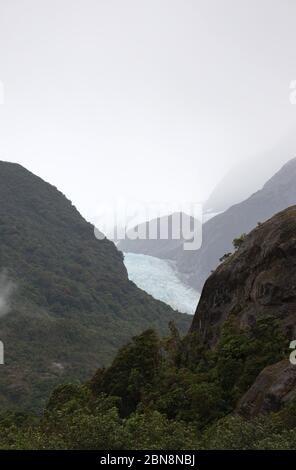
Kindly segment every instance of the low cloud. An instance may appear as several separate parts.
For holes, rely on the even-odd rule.
[[[2,317],[9,313],[11,306],[11,300],[13,293],[14,292],[16,288],[16,284],[8,278],[8,276],[6,272],[2,270],[0,273],[0,317]]]

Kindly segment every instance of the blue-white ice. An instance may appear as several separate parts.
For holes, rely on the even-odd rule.
[[[178,277],[171,263],[167,261],[154,257],[142,254],[124,253],[124,262],[128,272],[129,277],[136,285],[150,294],[155,298],[163,301],[168,304],[173,308],[182,312],[190,314],[194,314],[198,301],[200,296],[198,292],[184,284]]]

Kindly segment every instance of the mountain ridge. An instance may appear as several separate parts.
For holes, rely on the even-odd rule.
[[[250,231],[259,223],[263,222],[276,213],[296,203],[296,158],[293,158],[283,165],[259,190],[243,201],[233,205],[224,212],[213,217],[202,225],[202,246],[197,250],[187,251],[183,249],[183,243],[178,243],[170,250],[170,240],[153,240],[153,252],[151,252],[151,243],[147,240],[131,240],[118,246],[129,251],[151,255],[174,261],[178,272],[181,279],[195,289],[201,291],[205,281],[212,271],[218,266],[223,255],[233,251],[233,240],[241,235]]]
[[[122,256],[113,243],[107,239],[97,240],[94,234],[94,227],[84,220],[72,203],[58,190],[21,166],[7,162],[0,162],[0,267],[5,269],[6,275],[17,287],[10,300],[10,312],[0,318],[0,337],[5,347],[5,364],[0,371],[0,404],[4,406],[41,407],[55,384],[71,380],[83,380],[100,365],[108,364],[119,346],[147,327],[154,327],[163,333],[168,331],[168,323],[173,319],[185,333],[189,323],[188,317],[173,311],[169,306],[152,298],[129,280]]]
[[[233,251],[233,240],[242,234],[247,233],[254,228],[257,224],[265,221],[278,212],[296,203],[296,188],[294,183],[296,178],[296,157],[288,162],[269,180],[265,184],[262,189],[258,191],[244,201],[234,205],[224,212],[214,217],[203,225],[203,242],[200,249],[192,253],[190,258],[186,252],[179,252],[176,260],[179,271],[187,275],[188,283],[201,291],[205,281],[212,271],[219,265],[221,257],[225,254]]]

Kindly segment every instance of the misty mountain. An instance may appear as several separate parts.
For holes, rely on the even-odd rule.
[[[183,249],[184,240],[127,240],[120,243],[119,248],[125,251],[130,252],[146,254],[174,261],[181,277],[191,286],[200,292],[206,279],[212,270],[218,266],[220,258],[225,254],[233,250],[233,239],[254,228],[259,222],[263,222],[276,213],[296,203],[296,159],[292,159],[287,163],[258,191],[244,201],[234,205],[224,212],[215,216],[203,224],[202,245],[199,250],[187,251]],[[157,224],[158,219],[154,219],[152,224]],[[241,176],[239,182],[243,182],[243,176]],[[147,221],[146,225],[152,223]]]
[[[243,201],[249,197],[263,186],[266,181],[272,177],[279,168],[296,155],[296,133],[293,131],[284,136],[278,143],[266,151],[240,162],[231,169],[222,179],[217,185],[204,205],[205,212],[214,212],[218,213],[223,212],[233,205]]]
[[[156,218],[138,225],[126,233],[126,238],[118,243],[118,248],[124,252],[143,254],[165,259],[174,259],[180,250],[183,250],[184,241],[189,240],[186,236],[184,240],[183,234],[188,226],[190,229],[191,233],[201,228],[201,223],[196,219],[184,213],[175,213],[167,216]],[[173,239],[173,226],[174,220],[180,221],[180,230],[178,239]],[[146,234],[146,239],[137,238],[132,240],[130,237],[132,231],[139,234]],[[167,229],[167,234],[166,238],[161,239],[161,229],[162,223]],[[148,235],[155,234],[155,239]]]
[[[173,319],[184,333],[189,324],[188,316],[177,313],[164,303],[157,301],[129,281],[121,252],[107,239],[99,240],[94,237],[94,227],[83,219],[74,206],[57,189],[17,164],[0,162],[0,266],[4,277],[0,291],[5,293],[5,309],[0,316],[0,338],[5,348],[5,365],[1,366],[0,385],[0,407],[12,406],[26,408],[39,408],[55,384],[70,380],[85,379],[98,367],[109,363],[117,349],[134,335],[149,327],[154,327],[161,333],[167,332],[168,322]],[[13,289],[6,289],[11,285]]]
[[[219,259],[226,253],[233,251],[233,239],[254,228],[259,223],[265,221],[278,212],[296,203],[296,159],[292,159],[281,168],[263,187],[263,188],[244,201],[231,207],[225,212],[216,216],[203,225],[203,240],[202,247],[197,251],[189,253],[181,250],[176,258],[178,267],[181,272],[186,273],[189,284],[200,290],[212,270],[216,268],[220,262]]]

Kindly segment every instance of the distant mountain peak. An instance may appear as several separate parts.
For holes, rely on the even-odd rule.
[[[193,252],[191,257],[180,253],[177,259],[179,271],[187,273],[190,284],[197,289],[201,289],[210,272],[218,266],[220,258],[226,253],[233,251],[233,239],[253,229],[260,222],[264,222],[278,212],[290,206],[296,204],[296,157],[288,162],[273,176],[265,184],[262,189],[256,192],[247,199],[230,207],[227,211],[216,216],[203,225],[203,243],[200,250]]]

